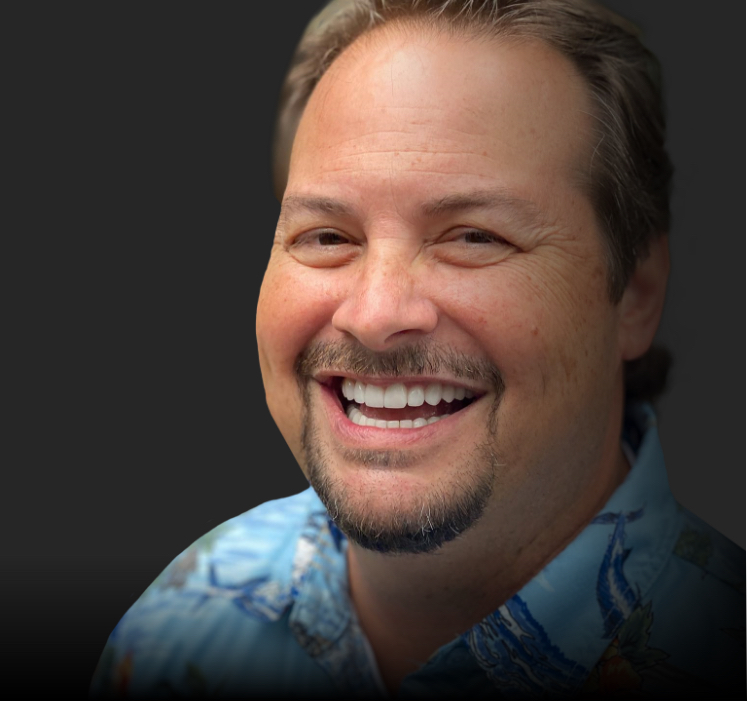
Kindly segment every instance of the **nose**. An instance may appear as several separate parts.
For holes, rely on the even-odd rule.
[[[352,274],[354,278],[345,297],[332,317],[333,328],[355,337],[361,344],[375,351],[388,350],[403,341],[412,341],[433,331],[438,323],[437,308],[427,294],[427,271],[403,248],[393,244],[379,247],[371,246]]]

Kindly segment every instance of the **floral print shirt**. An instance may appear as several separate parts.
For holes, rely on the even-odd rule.
[[[745,624],[744,551],[676,503],[669,489],[653,411],[647,404],[629,407],[623,441],[636,460],[625,481],[581,534],[515,595],[479,623],[433,653],[425,665],[402,681],[395,698],[661,697],[666,695],[745,698]],[[345,538],[334,525],[312,489],[293,497],[267,503],[216,527],[175,559],[128,611],[112,633],[102,655],[91,688],[92,696],[258,698],[388,698],[348,595]]]

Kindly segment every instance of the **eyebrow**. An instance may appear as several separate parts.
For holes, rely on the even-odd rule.
[[[532,201],[519,197],[505,190],[499,189],[481,189],[462,193],[451,194],[426,203],[421,208],[422,215],[427,218],[437,218],[444,215],[482,209],[503,210],[519,218],[529,224],[540,224],[544,219],[542,212]]]
[[[326,197],[291,195],[282,200],[279,221],[283,222],[294,215],[302,212],[316,214],[324,214],[339,217],[351,217],[354,213],[354,209],[341,201]]]
[[[451,194],[424,203],[420,208],[420,213],[424,218],[435,219],[445,215],[483,209],[502,209],[529,224],[538,225],[544,220],[541,210],[531,201],[519,197],[505,190],[499,189],[480,189]],[[324,214],[343,218],[355,216],[355,208],[342,201],[327,197],[294,195],[288,195],[281,204],[280,221],[285,221],[295,214],[303,212],[315,214]]]

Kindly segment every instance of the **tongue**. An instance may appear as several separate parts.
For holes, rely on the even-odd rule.
[[[452,403],[441,401],[438,405],[432,406],[426,403],[418,407],[408,406],[400,409],[382,408],[376,408],[355,404],[367,418],[379,419],[391,421],[404,420],[414,420],[418,418],[428,419],[434,416],[439,416],[452,413],[462,408],[462,403],[456,401]]]

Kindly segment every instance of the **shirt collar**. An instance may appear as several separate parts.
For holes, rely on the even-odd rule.
[[[465,644],[484,672],[508,696],[539,694],[548,689],[571,694],[581,686],[626,619],[641,606],[674,545],[678,530],[677,506],[669,489],[654,413],[650,405],[640,404],[628,407],[623,437],[637,457],[625,480],[589,525],[552,561],[507,602],[458,639],[441,649]],[[376,686],[376,671],[365,674],[362,670],[371,669],[365,643],[348,595],[346,556],[347,542],[327,516],[320,501],[315,506],[301,540],[294,568],[294,605],[289,622],[300,644],[338,679],[354,674],[346,683],[350,687]]]
[[[642,605],[674,546],[678,531],[678,510],[669,488],[653,410],[647,405],[635,405],[628,409],[624,437],[638,455],[626,478],[593,520],[563,551],[506,603],[463,636],[477,660],[491,679],[508,695],[540,694],[544,689],[553,689],[558,693],[573,693],[584,683],[594,665],[614,638],[626,619]]]

